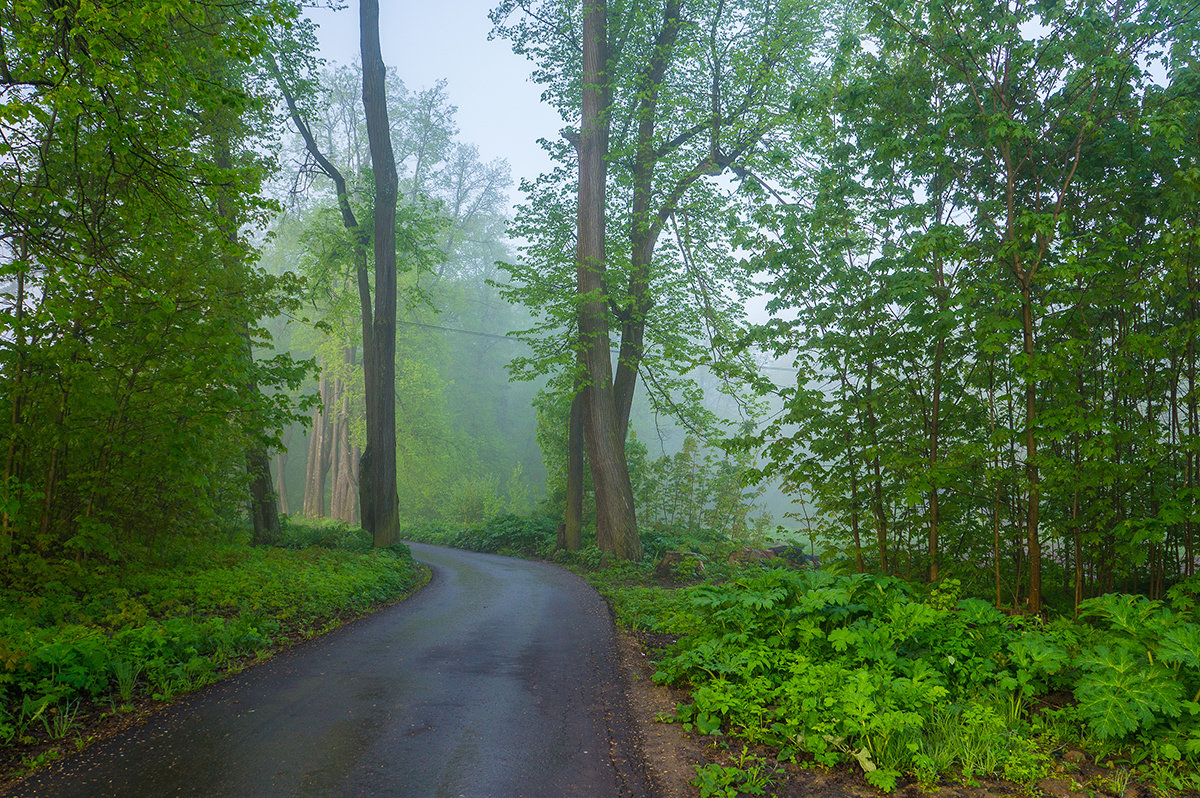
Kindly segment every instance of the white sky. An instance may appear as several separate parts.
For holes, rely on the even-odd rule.
[[[531,178],[550,168],[550,162],[537,143],[538,137],[555,138],[563,125],[556,112],[540,103],[540,88],[528,80],[531,64],[523,57],[513,53],[508,40],[487,40],[492,26],[488,16],[490,0],[435,0],[431,2],[400,2],[381,0],[380,33],[383,57],[387,67],[394,67],[410,91],[431,87],[438,79],[446,78],[449,98],[458,109],[459,140],[476,145],[484,162],[503,157],[511,163],[513,179],[512,200],[516,200],[516,188],[521,178]],[[359,60],[358,0],[348,0],[346,8],[336,11],[312,7],[307,13],[317,25],[321,56],[330,62],[347,63]]]

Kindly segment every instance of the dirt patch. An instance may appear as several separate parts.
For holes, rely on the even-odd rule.
[[[686,692],[656,685],[650,680],[655,668],[651,655],[664,645],[661,635],[637,634],[618,629],[617,641],[619,663],[627,689],[628,700],[634,723],[640,736],[649,774],[663,798],[693,798],[699,791],[690,784],[696,773],[695,767],[706,762],[702,744],[692,735],[684,732],[679,724],[656,721],[659,716],[674,716],[677,701],[688,701]]]

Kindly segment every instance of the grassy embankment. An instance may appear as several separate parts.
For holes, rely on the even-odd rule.
[[[334,628],[377,607],[399,600],[425,582],[428,571],[414,562],[405,546],[373,551],[364,531],[333,522],[291,521],[279,547],[252,547],[243,543],[194,540],[117,562],[50,560],[28,553],[7,557],[0,570],[0,782],[86,744],[106,728],[266,658],[281,649]]]

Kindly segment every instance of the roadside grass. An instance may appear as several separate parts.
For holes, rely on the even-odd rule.
[[[267,658],[279,650],[332,629],[379,606],[398,601],[428,580],[428,570],[414,561],[404,545],[373,551],[363,530],[334,522],[291,520],[278,547],[252,547],[244,543],[191,540],[133,559],[107,561],[48,560],[31,553],[16,553],[0,565],[0,783],[84,745],[104,723],[154,703],[168,701]]]

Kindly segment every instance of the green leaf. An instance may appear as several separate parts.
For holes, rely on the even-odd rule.
[[[1085,671],[1074,688],[1079,714],[1100,738],[1114,740],[1125,739],[1139,732],[1151,730],[1167,718],[1177,718],[1182,710],[1183,689],[1170,670],[1149,664],[1147,660],[1124,647],[1099,646],[1081,660]]]

